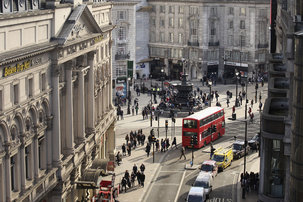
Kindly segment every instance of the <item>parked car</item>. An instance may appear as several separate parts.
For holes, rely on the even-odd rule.
[[[210,173],[200,172],[195,181],[193,185],[191,186],[196,187],[203,187],[204,189],[204,194],[206,198],[209,198],[209,194],[211,193],[212,189],[212,185],[213,179],[211,174]]]
[[[186,199],[187,202],[202,202],[206,201],[206,198],[204,194],[204,188],[202,187],[191,187],[191,188]]]
[[[238,159],[245,155],[245,144],[243,140],[238,140],[234,142],[233,145],[233,158]],[[248,154],[248,153],[250,149],[250,148],[247,144],[246,149],[246,154]]]
[[[258,133],[252,137],[248,142],[248,144],[252,150],[258,150],[260,143],[260,133]]]
[[[213,178],[214,177],[217,176],[218,170],[218,164],[217,166],[216,161],[212,160],[207,160],[203,161],[203,162],[201,166],[201,171],[200,173],[204,172],[207,173],[211,174]]]

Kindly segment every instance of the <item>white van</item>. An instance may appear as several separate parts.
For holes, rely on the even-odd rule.
[[[206,197],[204,195],[204,188],[202,187],[191,187],[191,188],[186,199],[187,202],[202,202],[206,201]]]
[[[209,198],[209,195],[212,190],[212,185],[213,179],[211,174],[210,173],[206,173],[202,171],[201,171],[197,177],[193,185],[193,187],[203,187],[204,189],[204,194],[206,198]]]

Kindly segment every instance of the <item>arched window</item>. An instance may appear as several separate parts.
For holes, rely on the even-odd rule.
[[[16,125],[13,125],[11,129],[11,138],[14,142],[16,139],[18,134],[18,130]]]

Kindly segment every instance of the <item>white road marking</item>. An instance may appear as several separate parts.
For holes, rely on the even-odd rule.
[[[174,172],[178,173],[176,172],[185,172],[183,171],[179,170],[181,171],[159,171],[162,172],[168,172],[169,173]]]
[[[184,179],[186,171],[184,171],[182,176],[181,181],[179,185],[178,192],[177,190],[176,196],[174,202],[177,202],[178,201],[178,197],[181,190],[181,189]]]
[[[184,177],[187,178],[191,175],[196,172],[195,170],[193,171]]]
[[[181,184],[173,183],[155,183],[154,186],[178,186]]]

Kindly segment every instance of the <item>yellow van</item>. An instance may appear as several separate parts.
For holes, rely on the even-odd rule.
[[[212,160],[216,161],[217,166],[218,164],[218,169],[222,171],[232,163],[233,158],[233,154],[232,147],[228,147],[226,148],[219,148],[214,151],[214,155],[212,156]]]

